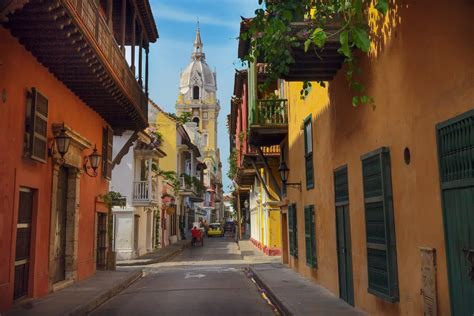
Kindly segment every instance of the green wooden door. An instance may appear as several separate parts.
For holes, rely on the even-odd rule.
[[[474,315],[474,109],[462,115],[438,125],[437,130],[439,161],[442,196],[445,237],[451,307],[452,315]]]
[[[351,239],[350,222],[349,207],[348,184],[347,167],[345,166],[334,171],[335,194],[336,212],[337,251],[338,257],[339,290],[340,297],[350,304],[354,306],[354,294],[353,287],[352,264]]]

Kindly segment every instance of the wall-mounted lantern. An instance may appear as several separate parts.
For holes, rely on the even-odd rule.
[[[63,122],[61,129],[58,134],[55,135],[53,141],[51,148],[49,150],[49,155],[53,157],[54,150],[55,146],[57,151],[61,157],[57,162],[62,166],[65,162],[64,156],[65,156],[69,149],[71,140],[71,137],[67,135],[66,130],[66,129]]]
[[[295,187],[299,187],[298,188],[301,193],[302,187],[302,186],[301,182],[295,183],[287,183],[289,174],[289,170],[290,171],[286,164],[284,160],[282,160],[279,167],[278,171],[279,171],[283,186]]]
[[[250,201],[246,200],[244,202],[244,207],[247,209],[249,209],[249,202]]]
[[[97,151],[97,149],[95,145],[93,151],[93,152],[89,155],[84,158],[84,161],[83,168],[86,174],[91,177],[96,177],[97,175],[97,170],[99,166],[101,158],[101,156]],[[88,173],[90,169],[92,169],[92,173]]]

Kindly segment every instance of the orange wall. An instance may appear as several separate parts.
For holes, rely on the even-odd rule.
[[[25,90],[35,87],[49,98],[48,138],[52,138],[52,124],[63,122],[92,142],[101,152],[102,127],[106,125],[103,119],[83,102],[59,81],[13,38],[7,30],[0,26],[0,91],[6,91],[7,97],[6,102],[0,101],[0,184],[0,312],[11,305],[13,286],[13,270],[15,251],[17,211],[18,207],[19,187],[26,186],[37,190],[37,208],[34,213],[32,254],[33,276],[30,283],[30,295],[36,297],[48,294],[48,267],[51,200],[52,160],[48,159],[46,164],[28,161],[22,158],[25,117]],[[83,279],[95,272],[94,254],[95,211],[102,210],[95,202],[96,195],[107,193],[107,182],[102,179],[100,175],[93,179],[85,174],[81,175],[78,256],[78,279]],[[84,156],[90,154],[90,150],[83,151]]]
[[[375,98],[376,107],[362,106],[355,108],[351,105],[352,92],[348,89],[343,68],[329,86],[329,105],[313,121],[315,189],[307,192],[304,185],[302,196],[294,189],[288,189],[288,201],[298,203],[299,260],[290,259],[290,264],[303,274],[312,278],[338,295],[338,280],[333,179],[333,170],[347,163],[348,168],[354,290],[356,306],[374,315],[422,315],[420,247],[436,247],[438,267],[437,284],[439,315],[450,315],[447,273],[435,128],[436,124],[474,108],[474,50],[472,26],[472,5],[467,2],[425,1],[395,1],[397,7],[392,16],[390,35],[376,44],[378,56],[362,57],[363,81],[368,90],[367,94]],[[368,293],[367,264],[361,156],[382,146],[390,148],[399,279],[400,303],[390,304]],[[312,270],[306,267],[304,253],[304,232],[303,207],[307,204],[315,204],[318,268]],[[290,182],[305,181],[304,175],[301,125],[303,117],[295,117],[289,110],[293,126],[289,128],[289,139],[300,133],[296,142],[290,145],[289,163],[290,173]],[[411,163],[406,165],[403,158],[404,147],[411,149]],[[312,93],[325,93],[324,89],[314,89]],[[292,152],[292,145],[302,150]],[[309,107],[307,113],[314,110]]]

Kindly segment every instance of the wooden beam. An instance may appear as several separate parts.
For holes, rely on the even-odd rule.
[[[120,22],[121,38],[121,43],[120,41],[121,48],[124,54],[125,54],[125,43],[126,23],[126,5],[127,1],[126,0],[122,0],[121,3],[121,18]]]
[[[140,87],[143,87],[142,74],[142,60],[143,42],[143,29],[140,30],[139,48],[139,80],[138,80]]]
[[[112,165],[111,167],[113,171],[113,169],[116,165],[120,164],[122,158],[128,153],[130,148],[133,144],[138,138],[138,131],[135,131],[130,137],[120,150],[118,153],[114,159],[113,157]]]
[[[133,8],[132,28],[132,43],[131,50],[132,48],[131,55],[131,68],[134,75],[135,75],[135,53],[136,35],[136,15],[135,8]]]
[[[146,54],[145,71],[145,93],[148,99],[149,79],[149,46],[148,44],[145,50]]]
[[[113,0],[107,0],[107,23],[110,30],[113,34]]]

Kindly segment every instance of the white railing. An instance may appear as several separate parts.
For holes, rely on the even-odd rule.
[[[157,199],[157,191],[156,185],[152,184],[151,188],[148,181],[135,181],[134,183],[133,194],[133,198],[134,202],[147,202],[156,201]]]

